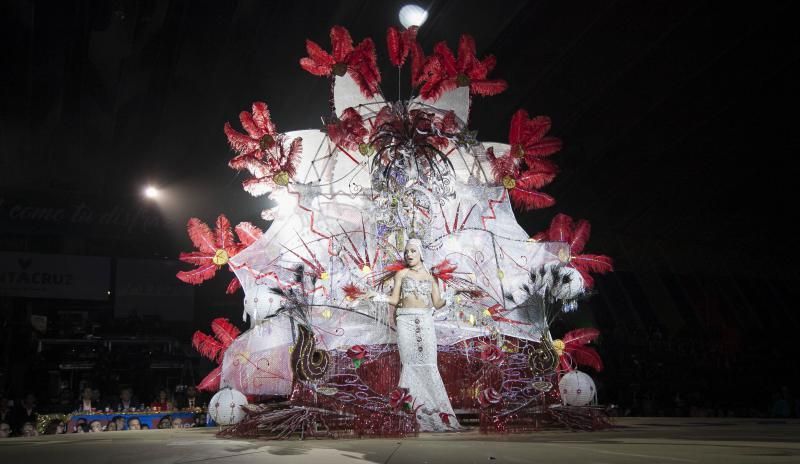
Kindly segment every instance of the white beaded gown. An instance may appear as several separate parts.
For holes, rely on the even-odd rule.
[[[456,430],[460,428],[447,394],[437,366],[437,344],[431,303],[428,308],[409,308],[401,307],[396,310],[397,342],[402,366],[399,387],[408,389],[415,401],[414,407],[422,405],[416,412],[421,431],[443,431]],[[419,299],[431,302],[432,281],[421,281],[405,276],[401,283],[401,298],[409,294],[414,294]]]

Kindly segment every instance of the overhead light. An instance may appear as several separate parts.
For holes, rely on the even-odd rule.
[[[144,194],[147,198],[154,199],[158,198],[160,194],[160,191],[155,186],[149,185],[144,190]]]
[[[401,23],[405,28],[409,28],[415,26],[419,27],[425,22],[428,16],[428,12],[420,6],[414,4],[410,4],[402,7],[399,12],[399,19]]]

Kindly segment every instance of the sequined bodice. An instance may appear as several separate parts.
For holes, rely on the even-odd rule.
[[[432,282],[429,280],[418,280],[407,276],[402,278],[401,287],[401,298],[404,298],[413,294],[417,298],[426,301],[430,299],[432,292]]]

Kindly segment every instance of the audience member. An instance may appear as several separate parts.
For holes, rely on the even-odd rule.
[[[82,389],[81,401],[77,407],[76,411],[85,412],[89,412],[101,409],[98,403],[93,399],[94,393],[93,388],[87,386]]]
[[[181,418],[179,417],[177,417],[172,420],[172,428],[174,429],[183,428],[183,422]]]
[[[10,424],[5,422],[0,422],[0,438],[5,438],[10,436],[12,432],[12,430]]]
[[[165,389],[159,389],[158,396],[155,401],[151,403],[151,408],[163,411],[173,409],[173,401],[169,397],[169,392]]]
[[[62,434],[66,432],[66,427],[63,421],[58,419],[50,420],[45,428],[44,434],[47,435]]]
[[[132,388],[124,388],[120,390],[119,397],[119,401],[116,407],[116,411],[125,412],[138,409],[141,407],[134,398]]]
[[[194,386],[188,386],[186,390],[184,395],[180,397],[177,403],[178,409],[192,409],[203,406],[200,401],[197,388]]]
[[[14,413],[14,418],[17,424],[16,428],[21,431],[23,424],[28,423],[35,424],[38,416],[38,413],[36,405],[36,399],[34,395],[29,392],[25,397],[22,402]]]

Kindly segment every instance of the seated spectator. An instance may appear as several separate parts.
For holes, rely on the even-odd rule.
[[[140,430],[143,428],[140,419],[137,417],[133,417],[129,419],[128,420],[127,425],[127,429],[130,430]]]
[[[184,394],[177,403],[178,409],[192,409],[202,407],[202,404],[199,398],[198,392],[196,386],[189,386]]]
[[[151,403],[151,408],[163,411],[169,410],[173,409],[173,401],[169,397],[168,391],[166,389],[162,389],[158,391],[158,396],[155,401]]]
[[[157,428],[160,429],[167,429],[172,428],[172,425],[171,418],[168,414],[167,416],[162,417],[159,422]]]
[[[24,424],[27,423],[35,424],[38,416],[38,409],[36,406],[36,398],[32,393],[28,393],[23,400],[15,412],[14,415],[17,425],[16,427],[18,430],[22,430]]]
[[[103,428],[102,423],[98,420],[92,420],[89,424],[89,432],[91,433],[95,433],[102,432]]]
[[[141,426],[141,430],[148,430],[150,429],[149,425],[145,424],[142,424]]]
[[[115,411],[125,412],[135,410],[141,407],[133,396],[132,388],[124,388],[120,390],[119,399]]]
[[[116,422],[112,421],[109,421],[107,425],[105,427],[104,431],[110,432],[111,431],[116,431],[117,429]]]
[[[33,422],[26,422],[22,425],[21,432],[21,436],[24,437],[33,437],[38,436],[38,433]]]
[[[10,424],[5,422],[0,422],[0,438],[5,438],[10,436],[12,431]]]
[[[101,409],[98,403],[93,399],[94,393],[91,387],[87,386],[82,390],[81,401],[78,406],[75,410],[82,412],[89,412]]]
[[[172,420],[172,428],[175,429],[183,428],[183,423],[181,418],[177,417]]]

